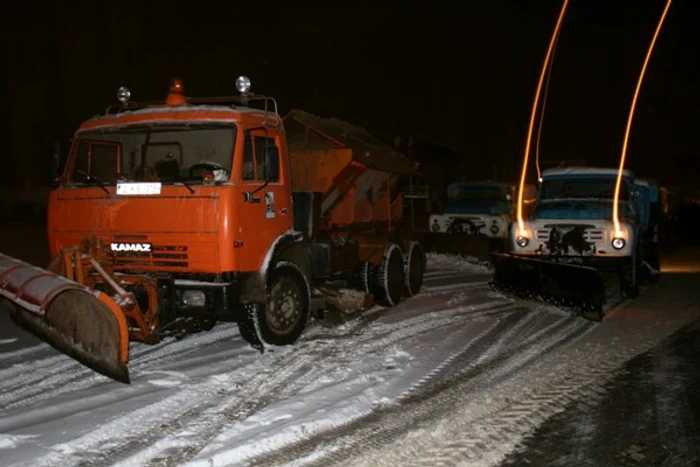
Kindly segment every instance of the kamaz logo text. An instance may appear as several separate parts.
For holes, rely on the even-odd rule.
[[[146,252],[150,253],[152,245],[148,243],[114,243],[114,242],[109,245],[112,252]]]

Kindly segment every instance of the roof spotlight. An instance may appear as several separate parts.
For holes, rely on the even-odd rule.
[[[120,102],[125,106],[127,105],[130,99],[130,90],[126,87],[123,86],[118,89],[117,93],[117,97]]]
[[[237,78],[236,83],[236,89],[241,93],[246,93],[250,90],[251,86],[251,82],[249,78],[245,76],[241,76]]]

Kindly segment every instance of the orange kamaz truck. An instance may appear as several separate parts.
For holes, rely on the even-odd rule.
[[[132,103],[129,89],[118,89],[118,104],[82,124],[76,132],[57,187],[50,192],[47,211],[48,241],[53,259],[46,270],[0,254],[0,307],[8,310],[15,321],[59,350],[97,371],[127,384],[130,340],[156,344],[168,333],[210,326],[221,320],[237,321],[241,335],[259,351],[270,345],[291,345],[300,337],[310,316],[321,317],[324,310],[354,311],[376,304],[391,306],[420,291],[426,262],[422,248],[402,222],[403,199],[396,187],[402,178],[417,175],[410,159],[380,146],[373,150],[303,148],[289,153],[284,124],[273,98],[250,93],[250,79],[241,76],[236,82],[237,96],[193,99],[185,96],[182,80],[173,80],[165,102]]]

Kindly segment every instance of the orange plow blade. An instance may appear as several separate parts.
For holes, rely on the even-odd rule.
[[[94,370],[119,382],[130,383],[127,365],[129,356],[129,331],[126,318],[121,309],[109,296],[61,276],[13,258],[0,254],[0,310],[8,310],[14,322],[65,354]]]

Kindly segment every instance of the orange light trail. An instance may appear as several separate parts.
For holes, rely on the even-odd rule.
[[[621,182],[625,164],[630,130],[639,93],[649,60],[659,33],[668,11],[672,0],[668,0],[665,7],[658,24],[646,55],[638,80],[637,84],[630,108],[625,135],[624,137],[614,196],[613,211],[613,220],[615,232],[615,236],[622,236],[619,219],[619,197]]]
[[[550,81],[558,40],[558,36],[557,34],[552,52],[546,78],[542,108],[540,112],[540,117],[536,142],[535,158],[536,162],[537,178],[540,183],[542,180],[540,166],[540,145],[542,130],[546,108]]]
[[[534,123],[536,115],[544,77],[548,67],[549,62],[555,42],[558,36],[562,21],[568,4],[568,0],[564,0],[548,49],[541,72],[533,104],[526,143],[523,164],[520,181],[518,197],[517,217],[520,235],[526,235],[522,216],[524,187],[528,164]]]

